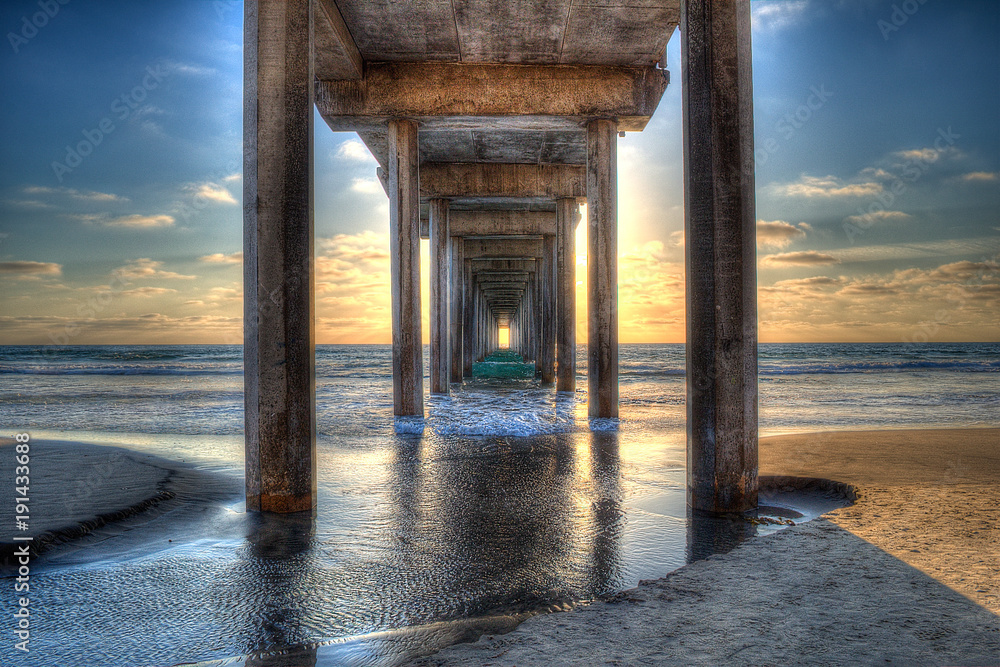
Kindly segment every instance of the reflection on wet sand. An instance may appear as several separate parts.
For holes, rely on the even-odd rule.
[[[389,465],[383,502],[379,502],[368,533],[373,561],[340,571],[315,566],[327,546],[311,515],[250,516],[241,580],[265,607],[245,631],[258,655],[246,659],[245,665],[276,667],[317,664],[317,650],[308,646],[312,632],[332,610],[312,607],[352,595],[369,596],[370,609],[384,609],[390,599],[397,608],[391,623],[400,631],[378,632],[321,644],[318,655],[326,661],[335,656],[339,664],[392,664],[405,657],[428,653],[446,644],[511,627],[529,614],[597,596],[620,586],[620,539],[623,523],[617,432],[591,433],[588,443],[579,443],[579,437],[556,435],[530,438],[450,439],[444,442],[399,435]],[[385,629],[385,620],[372,619],[371,629]]]

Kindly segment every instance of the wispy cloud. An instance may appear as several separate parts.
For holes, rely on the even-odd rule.
[[[807,235],[806,230],[808,226],[803,223],[795,225],[780,220],[772,221],[758,220],[756,224],[757,242],[758,247],[771,247],[784,248],[797,240],[804,239]]]
[[[381,184],[377,178],[353,178],[351,186],[351,190],[365,194],[382,194],[383,190]]]
[[[6,261],[0,263],[0,275],[15,276],[56,276],[61,275],[62,270],[62,266],[57,263],[30,261]]]
[[[993,182],[1000,181],[1000,172],[990,172],[978,171],[964,174],[961,178],[967,182]]]
[[[219,203],[235,205],[239,203],[225,187],[212,182],[203,183],[189,186],[189,191],[197,198],[214,202]]]
[[[775,268],[784,267],[802,267],[832,265],[839,263],[839,261],[835,256],[815,251],[800,251],[796,252],[783,253],[765,256],[759,261],[762,266]]]
[[[232,254],[216,253],[199,257],[199,261],[214,264],[242,264],[243,260],[243,252],[230,253]]]
[[[62,187],[55,188],[42,186],[29,186],[22,189],[24,193],[30,195],[50,195],[70,197],[77,200],[97,202],[128,202],[130,199],[111,193],[107,193],[88,190],[80,190]]]
[[[863,224],[867,225],[875,222],[896,221],[903,221],[909,219],[910,215],[900,211],[876,210],[863,215],[853,215],[846,217],[844,221],[859,225]]]
[[[355,139],[349,139],[342,142],[337,149],[335,153],[336,158],[349,161],[375,164],[376,160],[362,141]]]
[[[170,227],[174,225],[175,221],[174,217],[167,215],[149,215],[133,214],[112,218],[102,219],[98,221],[102,226],[135,229],[148,229]]]
[[[883,186],[876,181],[848,182],[831,175],[820,177],[803,174],[797,182],[783,184],[775,184],[770,187],[778,194],[790,197],[831,199],[835,198],[852,198],[873,196],[882,192]]]
[[[784,28],[793,25],[802,18],[808,6],[807,0],[787,0],[773,1],[751,3],[751,12],[752,28],[756,31],[762,31],[773,32]]]
[[[187,280],[196,278],[196,276],[190,275],[184,275],[162,269],[163,262],[150,259],[151,258],[141,258],[131,261],[121,267],[115,272],[120,278],[128,280],[141,279],[182,279]]]

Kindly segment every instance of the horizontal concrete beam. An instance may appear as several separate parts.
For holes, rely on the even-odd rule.
[[[557,230],[555,211],[473,211],[451,210],[449,214],[450,235],[454,237],[522,235],[555,235]],[[426,220],[421,220],[421,233],[423,238],[427,238],[428,226]]]
[[[499,241],[485,240],[466,240],[464,246],[464,258],[474,260],[478,258],[505,259],[540,258],[543,251],[543,241],[539,239],[508,239]]]
[[[334,0],[315,0],[313,50],[315,66],[315,78],[321,80],[360,80],[364,73],[364,61]]]
[[[578,165],[551,165],[472,163],[429,163],[420,166],[420,189],[422,198],[498,197],[555,199],[560,198],[581,198],[586,196],[586,168]]]
[[[485,257],[474,258],[465,258],[470,263],[472,272],[491,271],[521,271],[534,272],[536,268],[536,260],[533,258],[520,258],[512,259]]]
[[[364,78],[356,80],[317,81],[316,105],[332,129],[348,131],[385,123],[388,119],[403,117],[419,122],[450,117],[513,116],[577,118],[579,125],[596,118],[614,118],[623,131],[638,131],[643,129],[659,103],[668,83],[663,71],[653,67],[586,65],[525,65],[450,63],[368,63]]]

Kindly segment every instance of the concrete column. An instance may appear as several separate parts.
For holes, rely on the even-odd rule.
[[[617,123],[610,120],[593,120],[587,126],[588,153],[587,162],[588,240],[588,413],[591,418],[617,418],[619,414],[618,360],[617,263]]]
[[[556,387],[557,391],[575,391],[576,325],[575,234],[576,226],[579,220],[579,204],[576,199],[562,198],[557,201],[557,314],[556,318],[557,332],[557,371]]]
[[[541,379],[543,383],[550,384],[555,381],[556,312],[556,237],[552,235],[545,235],[543,242],[543,256],[541,264],[541,310],[542,314],[541,321],[542,326],[541,337]]]
[[[464,239],[460,237],[451,237],[451,253],[452,257],[451,266],[450,297],[450,322],[449,337],[451,350],[450,381],[456,383],[461,383],[463,379],[463,337],[464,315]]]
[[[755,269],[755,219],[750,4],[747,0],[689,0],[682,4],[681,18],[685,161],[687,340],[688,503],[693,509],[714,512],[739,512],[757,507],[758,483],[756,280]]]
[[[423,416],[423,377],[420,293],[418,148],[417,141],[417,124],[407,120],[393,120],[388,122],[391,277],[393,341],[393,372],[394,414],[398,416]]]
[[[430,392],[437,394],[450,394],[450,363],[449,324],[450,308],[448,296],[450,277],[450,240],[448,214],[449,202],[445,199],[434,199],[429,202],[430,264]]]
[[[475,321],[476,308],[475,289],[470,260],[465,260],[464,265],[463,332],[463,376],[472,376],[472,366],[475,360],[476,342],[476,332]]]
[[[245,7],[244,52],[244,347],[246,508],[251,511],[292,512],[309,510],[316,505],[316,444],[315,439],[313,205],[313,67],[311,43],[313,32],[312,1],[246,0]]]

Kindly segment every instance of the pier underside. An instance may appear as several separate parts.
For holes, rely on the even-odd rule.
[[[689,257],[688,304],[689,335],[699,339],[688,360],[688,376],[707,386],[689,393],[689,443],[697,460],[690,486],[692,506],[712,511],[741,510],[756,506],[756,323],[753,262],[752,93],[749,87],[749,4],[746,0],[645,2],[570,0],[540,3],[360,0],[250,0],[246,1],[245,202],[248,508],[291,512],[315,504],[315,442],[312,356],[312,105],[333,131],[356,131],[379,163],[378,174],[390,202],[394,415],[424,417],[419,241],[430,239],[430,392],[446,394],[504,342],[558,391],[576,391],[575,240],[582,202],[587,202],[588,412],[592,418],[618,418],[617,195],[617,136],[644,129],[670,81],[663,60],[667,42],[680,22],[687,26],[685,96]]]

